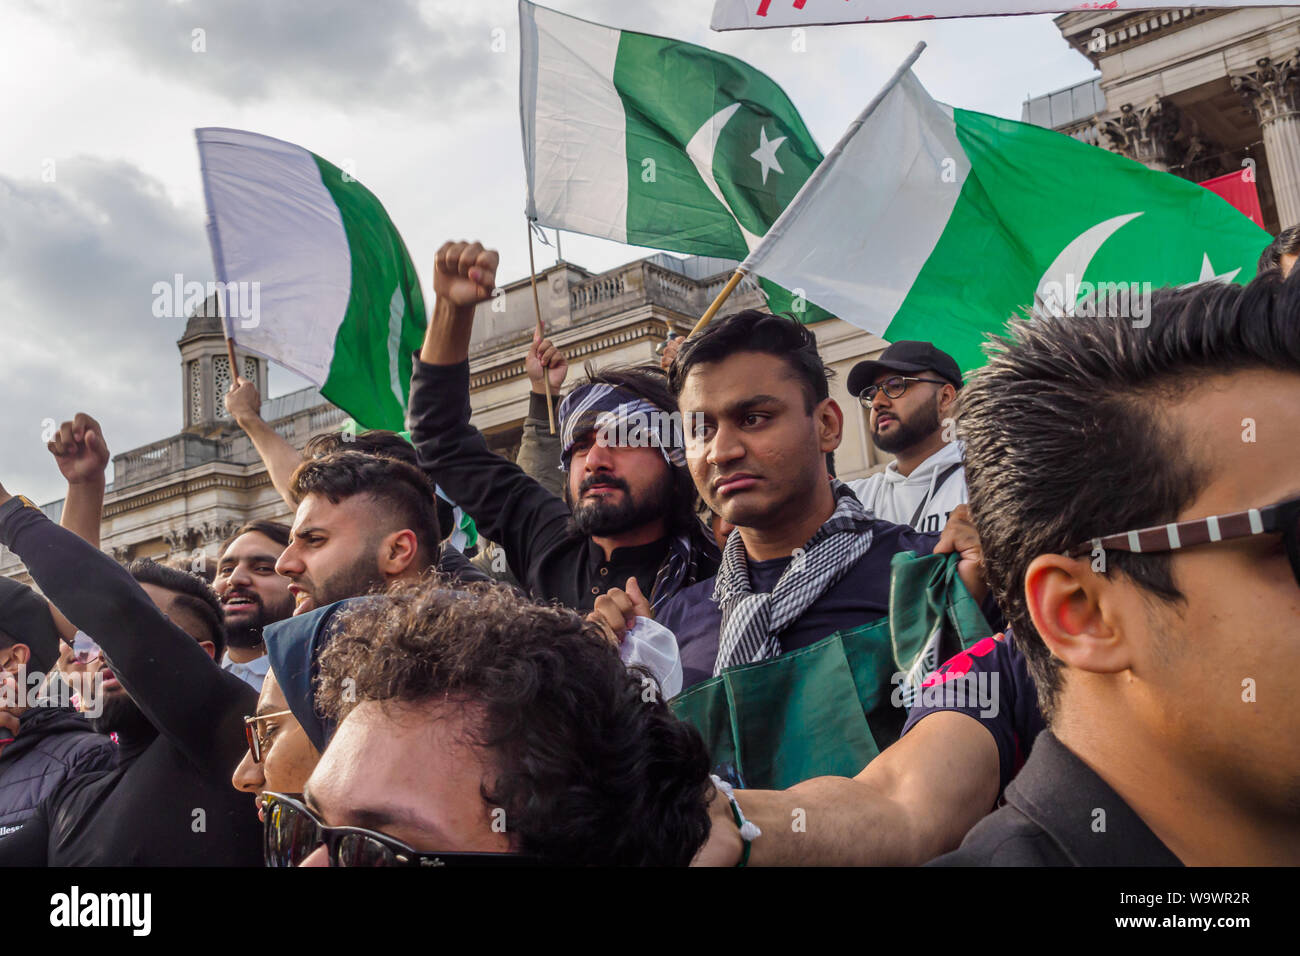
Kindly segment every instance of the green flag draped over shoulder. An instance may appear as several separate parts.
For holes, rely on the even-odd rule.
[[[956,574],[959,555],[918,555],[906,552],[895,555],[891,563],[890,608],[906,609],[850,630],[836,632],[816,643],[763,662],[732,668],[678,695],[670,704],[677,716],[697,727],[709,748],[716,772],[740,787],[780,790],[819,775],[854,776],[896,738],[921,680],[933,665],[991,635],[992,629]]]
[[[542,225],[673,252],[743,259],[822,160],[822,154],[787,95],[772,79],[740,60],[693,44],[589,23],[521,0],[521,111],[528,189],[528,217]],[[763,281],[772,311],[790,311],[805,323],[828,317],[795,294]]]
[[[420,348],[427,322],[418,277],[402,239],[380,201],[356,179],[323,158],[293,144],[251,132],[218,128],[196,129],[209,222],[209,236],[219,282],[256,284],[259,314],[232,318],[228,327],[241,348],[277,362],[315,383],[327,399],[350,414],[362,427],[404,430],[413,352]]]

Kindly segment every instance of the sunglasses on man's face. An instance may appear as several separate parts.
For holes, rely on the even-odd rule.
[[[379,832],[357,827],[331,827],[324,824],[296,797],[267,791],[263,793],[264,843],[264,860],[267,867],[297,867],[322,844],[326,847],[329,867],[412,867],[534,865],[539,862],[536,858],[520,854],[471,852],[419,852],[403,842]]]
[[[1197,545],[1243,538],[1263,534],[1281,534],[1296,583],[1300,586],[1300,497],[1266,507],[1166,524],[1095,538],[1070,550],[1070,556],[1077,557],[1107,550],[1137,553],[1162,553]]]

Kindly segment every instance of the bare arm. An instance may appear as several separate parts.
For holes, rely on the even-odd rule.
[[[266,467],[270,481],[292,511],[297,508],[289,492],[291,476],[302,460],[297,450],[270,425],[260,417],[261,399],[255,384],[239,376],[225,397],[226,410],[248,436]]]
[[[855,778],[823,777],[806,781],[784,791],[737,791],[736,796],[745,817],[758,825],[763,834],[752,842],[750,865],[841,865],[854,866],[919,865],[957,846],[971,827],[993,808],[999,788],[999,757],[993,736],[976,720],[962,713],[942,711],[925,718],[896,743],[886,749]],[[718,795],[711,806],[712,831],[696,860],[696,865],[735,865],[741,858],[742,844],[726,799]]]
[[[68,483],[60,524],[96,548],[100,548],[103,507],[106,486],[105,473],[110,457],[99,422],[84,413],[78,413],[73,420],[64,422],[47,446]]]

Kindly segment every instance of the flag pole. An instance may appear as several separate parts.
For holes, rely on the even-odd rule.
[[[689,338],[697,334],[707,326],[727,299],[735,289],[745,274],[743,270],[738,267],[731,277],[687,336]]]
[[[532,222],[526,219],[528,235],[531,286],[535,309],[537,328],[539,335],[539,341],[545,338],[544,328],[540,310],[539,296],[537,286],[534,253],[533,231]],[[542,371],[548,411],[548,422],[551,435],[556,434],[556,427],[553,400],[549,383],[548,369],[543,366]]]
[[[238,384],[239,373],[236,359],[233,334],[228,318],[225,306],[225,288],[224,285],[222,294],[216,297],[218,310],[222,325],[231,372],[232,388]],[[225,396],[216,396],[218,401],[222,400]]]

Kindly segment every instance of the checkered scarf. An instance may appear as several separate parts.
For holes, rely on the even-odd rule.
[[[767,660],[781,655],[780,633],[799,618],[823,593],[839,581],[872,546],[871,519],[848,485],[832,478],[832,489],[836,502],[834,512],[793,559],[770,593],[753,593],[744,545],[738,531],[733,531],[725,545],[712,596],[722,614],[718,652],[714,668],[715,675],[731,667]]]

